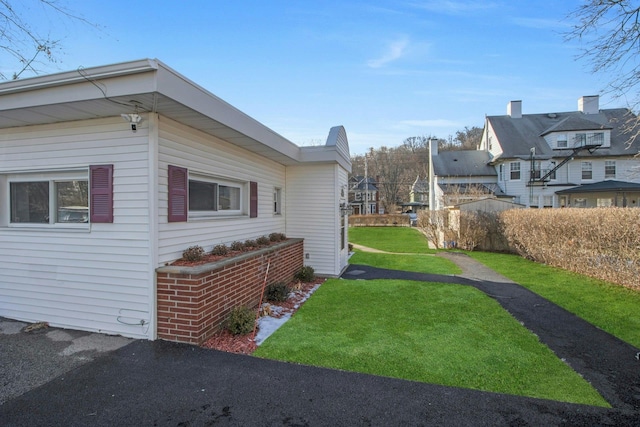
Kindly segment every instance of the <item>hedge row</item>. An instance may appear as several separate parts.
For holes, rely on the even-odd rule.
[[[536,261],[623,285],[640,290],[640,208],[612,208],[585,209],[575,208],[536,210],[532,209],[506,210],[499,215],[502,232],[512,249],[523,257]]]
[[[410,226],[410,219],[408,215],[400,214],[386,214],[382,215],[349,215],[349,226]]]

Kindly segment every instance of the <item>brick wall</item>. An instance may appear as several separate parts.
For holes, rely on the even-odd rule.
[[[201,344],[221,328],[222,324],[234,307],[244,305],[257,308],[259,302],[267,266],[270,261],[267,284],[282,282],[289,283],[304,264],[303,257],[304,252],[302,239],[290,239],[275,245],[214,263],[192,267],[169,266],[158,268],[156,272],[157,288],[157,334],[160,339],[197,344]]]

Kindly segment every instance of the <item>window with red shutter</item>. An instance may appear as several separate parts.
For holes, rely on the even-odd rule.
[[[251,181],[250,184],[250,218],[256,218],[258,215],[258,187],[257,182]]]
[[[90,165],[90,219],[92,223],[113,223],[113,165]]]
[[[188,172],[186,168],[169,165],[168,168],[168,222],[182,222],[187,221],[188,203]]]

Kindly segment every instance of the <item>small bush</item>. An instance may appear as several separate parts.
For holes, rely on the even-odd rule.
[[[270,284],[265,288],[265,297],[267,301],[274,302],[282,302],[287,300],[290,290],[286,284],[282,282]]]
[[[244,242],[244,246],[245,250],[251,250],[259,246],[255,240],[247,240]]]
[[[315,278],[315,273],[313,267],[309,266],[304,266],[295,274],[294,278],[299,281],[307,283],[313,281]]]
[[[229,251],[227,246],[223,244],[218,244],[220,245],[217,245],[212,249],[211,254],[214,255],[223,256],[228,254],[228,250]]]
[[[244,335],[253,331],[255,324],[256,313],[247,306],[239,306],[233,308],[227,320],[226,325],[227,329],[234,335]]]
[[[231,250],[236,251],[244,251],[244,245],[243,243],[238,241],[235,241],[231,243],[230,248]]]
[[[269,236],[270,241],[275,242],[286,240],[286,236],[284,234],[280,233],[271,233]]]
[[[192,246],[188,248],[183,252],[182,256],[184,260],[193,262],[196,261],[200,261],[204,257],[205,253],[204,249],[200,246]]]
[[[260,246],[267,246],[270,244],[270,240],[269,237],[265,236],[262,236],[256,239],[256,243]]]

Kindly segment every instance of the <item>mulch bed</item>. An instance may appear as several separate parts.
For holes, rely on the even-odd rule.
[[[251,354],[256,350],[257,346],[255,342],[253,333],[242,335],[233,335],[227,330],[221,330],[205,342],[202,347],[238,354]],[[298,290],[296,285],[285,302],[269,303],[272,308],[272,317],[279,318],[289,313],[292,315],[302,306],[315,287],[323,283],[326,279],[317,277],[314,281],[306,283],[300,283]]]

